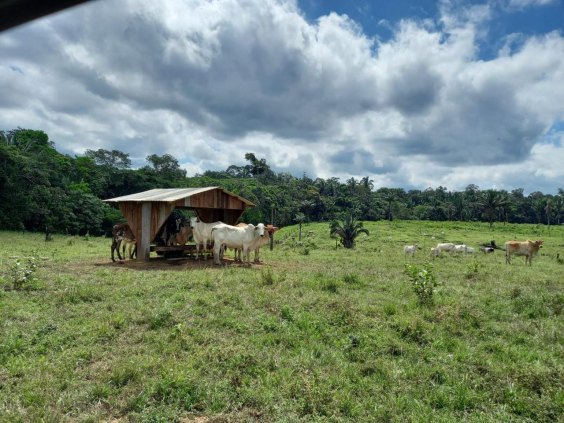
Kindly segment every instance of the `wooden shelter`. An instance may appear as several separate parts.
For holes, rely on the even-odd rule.
[[[118,203],[120,210],[126,219],[136,237],[137,243],[137,259],[149,260],[151,248],[151,243],[172,212],[176,208],[192,209],[202,221],[207,222],[221,221],[228,224],[236,224],[246,208],[255,206],[252,202],[218,187],[205,187],[201,188],[188,188],[154,189],[143,192],[105,200],[107,202]]]

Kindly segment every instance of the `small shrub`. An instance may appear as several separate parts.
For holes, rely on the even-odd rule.
[[[469,279],[476,277],[478,275],[480,267],[481,267],[480,263],[476,260],[474,259],[473,261],[467,264],[466,277]]]
[[[34,275],[37,268],[36,258],[32,256],[33,257],[28,258],[26,262],[23,262],[18,259],[16,259],[14,263],[10,269],[10,276],[12,284],[14,290],[20,290],[29,287],[30,284],[36,280],[35,275]]]
[[[406,264],[405,267],[405,272],[409,277],[420,304],[432,304],[433,300],[434,289],[437,285],[435,276],[432,270],[432,266],[430,263],[426,263],[421,267],[416,265]]]

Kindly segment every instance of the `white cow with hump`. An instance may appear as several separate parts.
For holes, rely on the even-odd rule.
[[[453,243],[438,243],[435,248],[438,249],[439,253],[439,254],[443,251],[453,252],[455,248],[455,244]]]
[[[263,223],[255,225],[250,224],[245,227],[238,227],[224,224],[218,225],[212,229],[212,237],[214,245],[214,264],[221,264],[221,259],[225,248],[242,249],[244,262],[245,258],[250,266],[250,250],[255,249],[259,243],[260,239],[264,238],[265,234],[265,227]]]
[[[218,221],[211,223],[207,223],[200,221],[198,217],[192,217],[190,220],[190,227],[192,230],[192,235],[196,244],[196,260],[199,256],[200,245],[203,245],[204,251],[204,260],[206,260],[206,251],[209,243],[212,239],[212,229],[219,225],[226,225],[222,222]]]
[[[265,229],[264,236],[256,240],[254,244],[254,263],[260,263],[260,259],[259,256],[261,247],[267,245],[270,241],[271,236],[276,232],[279,228],[271,224],[265,225]],[[241,254],[241,249],[235,249],[235,261],[242,261]],[[235,226],[243,228],[249,224],[244,223],[240,223]]]

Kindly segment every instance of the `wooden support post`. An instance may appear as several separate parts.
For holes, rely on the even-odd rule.
[[[150,246],[151,238],[150,240],[151,226],[151,202],[146,202],[142,204],[141,211],[141,236],[138,245],[137,258],[147,261],[150,257]]]

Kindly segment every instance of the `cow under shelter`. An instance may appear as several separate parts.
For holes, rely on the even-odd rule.
[[[179,208],[193,210],[200,220],[210,223],[216,221],[221,221],[228,224],[235,225],[247,208],[256,206],[253,203],[237,195],[218,187],[204,187],[200,188],[184,188],[154,189],[134,194],[108,199],[103,201],[117,203],[133,232],[137,241],[137,259],[149,260],[151,249],[151,243],[174,209]]]

